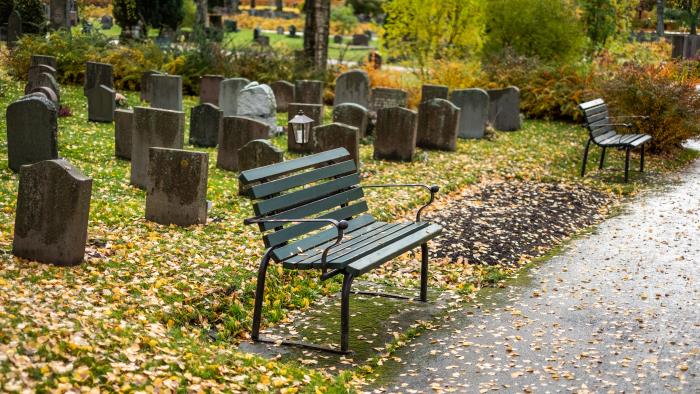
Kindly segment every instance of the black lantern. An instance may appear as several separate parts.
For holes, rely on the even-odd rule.
[[[300,110],[296,116],[287,123],[291,124],[293,129],[295,142],[301,145],[308,143],[312,124],[314,120],[308,117]]]

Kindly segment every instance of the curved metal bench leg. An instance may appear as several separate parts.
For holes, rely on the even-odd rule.
[[[606,152],[606,147],[602,147],[602,151],[601,153],[599,165],[599,169],[602,170],[604,165],[605,156]]]
[[[624,179],[625,183],[627,183],[629,178],[629,169],[630,151],[630,147],[626,147],[626,153],[625,166],[625,170]]]
[[[254,310],[252,332],[251,336],[253,341],[259,341],[259,334],[261,323],[261,318],[264,295],[264,291],[267,268],[271,257],[271,253],[272,249],[269,249],[264,255],[259,268],[256,288]]]
[[[349,325],[350,311],[349,304],[351,291],[350,290],[354,277],[352,274],[346,273],[344,277],[341,295],[341,352],[347,352],[349,347]]]
[[[645,148],[643,144],[642,143],[641,149],[640,168],[640,172],[644,172],[645,156]]]
[[[588,154],[591,141],[590,138],[587,142],[584,152],[582,167],[581,172],[581,177],[584,177],[586,168]]]
[[[428,245],[428,243],[421,244],[421,264],[420,301],[425,302],[427,301],[428,274]]]

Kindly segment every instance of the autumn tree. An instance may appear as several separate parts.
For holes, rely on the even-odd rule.
[[[691,35],[697,35],[697,29],[698,19],[700,16],[700,0],[667,0],[667,6],[672,8],[676,8],[680,9],[684,11],[686,15],[687,22],[689,26]]]
[[[325,70],[327,65],[328,51],[328,43],[330,24],[330,11],[331,7],[330,0],[305,0],[304,9],[306,15],[304,33],[304,53],[305,57],[313,68],[319,70]]]

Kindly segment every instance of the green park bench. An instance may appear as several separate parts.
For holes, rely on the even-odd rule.
[[[341,296],[341,330],[340,353],[348,353],[349,329],[349,300],[353,279],[420,245],[422,254],[420,293],[420,301],[427,302],[428,260],[428,241],[441,233],[442,227],[421,220],[421,211],[433,202],[439,187],[415,184],[360,186],[360,177],[355,162],[344,147],[242,172],[239,177],[242,186],[248,188],[248,196],[255,201],[253,207],[255,216],[245,220],[244,224],[258,224],[267,249],[260,264],[257,281],[252,332],[252,340],[262,342],[278,342],[259,336],[266,272],[270,259],[287,269],[298,270],[314,269],[321,271],[320,279],[324,281],[339,275],[344,275]],[[363,189],[369,187],[408,187],[423,188],[430,192],[430,201],[418,210],[415,222],[401,223],[378,222],[368,211]],[[339,350],[300,342],[282,341],[287,345],[292,345],[334,352]],[[353,291],[354,294],[367,294],[397,298],[409,298],[393,294]]]
[[[579,104],[579,106],[584,116],[585,125],[589,132],[589,138],[585,148],[581,172],[581,177],[585,176],[585,173],[589,149],[591,142],[602,148],[599,165],[599,169],[603,168],[605,158],[606,148],[616,148],[626,150],[625,171],[624,180],[628,183],[630,153],[631,149],[641,148],[640,169],[642,173],[644,169],[644,144],[652,139],[651,135],[643,134],[619,134],[615,131],[615,127],[623,127],[629,129],[634,125],[627,123],[615,123],[612,119],[629,118],[648,118],[645,116],[638,116],[638,115],[613,117],[609,115],[608,106],[601,98]]]

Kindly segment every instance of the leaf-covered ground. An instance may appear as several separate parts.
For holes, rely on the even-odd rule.
[[[3,163],[0,169],[0,386],[5,392],[23,388],[77,390],[98,386],[108,390],[172,391],[186,387],[194,390],[303,391],[345,391],[351,373],[330,376],[301,365],[266,360],[237,351],[237,340],[247,337],[252,313],[254,276],[263,248],[255,228],[243,226],[242,219],[250,214],[250,203],[237,196],[237,174],[217,169],[215,149],[196,149],[209,152],[210,165],[208,195],[213,204],[208,225],[181,229],[144,221],[145,193],[129,185],[129,163],[114,158],[113,125],[87,123],[86,104],[80,86],[63,86],[62,99],[74,115],[59,119],[59,154],[94,179],[86,263],[74,268],[61,268],[29,262],[10,255],[18,179]],[[628,193],[687,161],[691,154],[683,153],[678,160],[651,157],[648,162],[649,174],[641,178],[635,175],[630,185],[621,186],[619,169],[595,174],[581,181],[576,174],[585,134],[579,126],[553,122],[527,121],[522,132],[500,133],[494,141],[460,141],[456,153],[420,151],[414,163],[374,162],[370,145],[362,147],[362,174],[368,183],[431,182],[443,186],[442,204],[465,187],[482,182],[517,180],[583,182],[591,188],[620,195]],[[319,283],[315,274],[272,270],[269,282],[264,319],[269,322],[285,321],[287,311],[307,308],[315,300],[338,289],[337,283]],[[394,219],[406,216],[427,197],[407,190],[368,190],[369,205],[380,219]],[[415,286],[417,266],[381,279],[392,284]],[[21,95],[22,83],[3,81],[2,109]],[[0,161],[6,163],[7,151],[4,115],[0,120]],[[609,165],[621,168],[620,155],[612,155]],[[447,285],[441,281],[431,280],[433,289]],[[137,104],[137,94],[128,94],[130,104]],[[213,341],[208,334],[213,327],[218,334]],[[196,99],[186,98],[187,112]],[[283,148],[283,138],[274,141]]]

